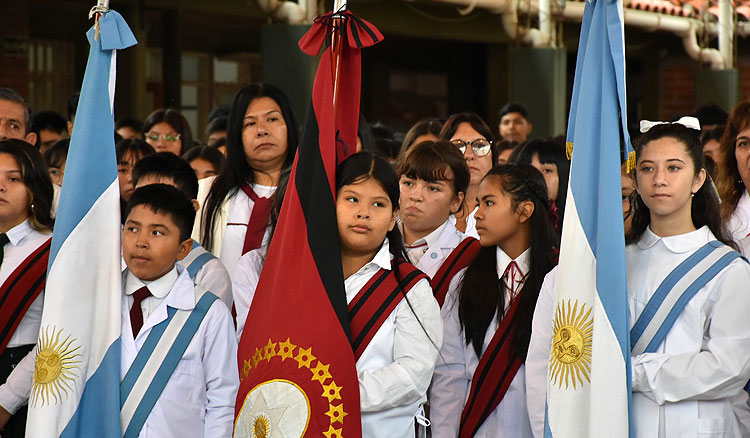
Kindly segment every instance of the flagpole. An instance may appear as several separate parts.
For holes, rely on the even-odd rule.
[[[109,0],[98,0],[96,6],[92,7],[89,13],[88,17],[90,20],[93,16],[95,19],[95,25],[94,23],[95,31],[95,40],[99,40],[98,39],[100,32],[100,19],[103,14],[109,11]]]
[[[337,107],[339,92],[342,47],[341,40],[341,34],[344,30],[343,27],[344,21],[340,18],[334,18],[331,37],[332,57],[333,100],[333,108],[334,120],[337,113]],[[334,2],[333,13],[336,14],[344,11],[347,7],[347,0],[335,0]]]

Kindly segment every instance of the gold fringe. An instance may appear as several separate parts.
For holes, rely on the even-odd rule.
[[[566,155],[568,160],[570,160],[572,159],[573,147],[573,142],[566,142]]]
[[[636,166],[636,156],[635,151],[632,151],[628,153],[628,158],[626,164],[626,172],[629,173],[634,170],[635,170]]]

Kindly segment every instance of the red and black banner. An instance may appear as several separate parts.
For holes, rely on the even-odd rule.
[[[513,354],[514,332],[513,321],[518,304],[518,300],[513,300],[498,327],[489,345],[482,355],[474,372],[470,391],[461,417],[458,438],[469,438],[473,437],[502,400],[522,363],[521,358]]]
[[[31,305],[44,289],[46,282],[46,277],[51,239],[49,239],[33,252],[17,267],[0,287],[0,321],[3,321],[0,331],[0,355],[4,351],[18,326]]]
[[[271,430],[281,428],[287,436],[361,437],[359,388],[341,263],[335,207],[335,174],[337,164],[353,151],[356,144],[361,80],[360,49],[382,41],[382,35],[370,24],[346,12],[320,16],[299,43],[305,53],[316,56],[325,45],[315,79],[311,108],[307,116],[280,216],[240,342],[238,359],[241,382],[236,404],[235,437],[269,436]],[[331,49],[331,30],[337,28],[336,55]],[[334,89],[340,90],[334,106]]]
[[[443,306],[452,278],[462,269],[467,267],[474,259],[480,251],[481,246],[478,240],[471,237],[467,237],[452,251],[432,278],[430,282],[435,297],[441,308]]]

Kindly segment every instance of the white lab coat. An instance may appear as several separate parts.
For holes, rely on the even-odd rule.
[[[744,189],[733,214],[730,217],[726,224],[726,228],[731,234],[734,241],[738,242],[746,237],[750,236],[750,194]]]
[[[430,416],[433,438],[455,438],[458,433],[461,415],[468,397],[474,373],[479,361],[472,344],[466,344],[464,334],[459,322],[457,297],[459,286],[465,272],[465,268],[454,276],[444,305],[441,311],[444,324],[444,340],[430,391]],[[532,436],[526,405],[525,382],[525,368],[523,364],[513,379],[505,395],[498,405],[475,434],[476,438],[492,438],[503,436],[523,438]],[[498,269],[498,277],[501,277],[511,260],[501,249],[497,247]],[[488,347],[498,328],[497,318],[494,317],[485,335],[482,352]],[[528,250],[515,260],[524,273],[528,273]],[[509,293],[506,288],[506,303],[509,303]]]
[[[750,292],[750,266],[743,260],[735,260],[717,275],[689,301],[657,352],[641,354],[632,358],[632,396],[634,431],[636,437],[676,437],[685,438],[742,436],[740,421],[733,408],[750,376]],[[647,229],[637,244],[628,245],[626,249],[628,292],[631,328],[642,312],[646,304],[663,280],[677,265],[710,240],[716,239],[706,226],[698,230],[680,235],[661,238]]]
[[[204,289],[211,292],[219,298],[228,308],[231,312],[233,302],[232,285],[231,279],[227,270],[219,258],[212,258],[205,263],[197,272],[193,281]],[[181,266],[186,268],[199,256],[203,254],[204,249],[200,246],[191,250],[184,259],[176,262]]]
[[[210,308],[146,421],[139,436],[143,438],[194,437],[198,438],[231,437],[234,417],[234,404],[239,384],[237,364],[237,347],[231,317],[227,308],[220,300],[216,300]],[[123,296],[122,305],[121,362],[121,379],[126,374],[153,327],[167,318],[167,306],[179,309],[189,310],[195,308],[196,300],[193,282],[183,267],[177,267],[179,276],[164,299],[151,311],[137,337],[133,339],[129,314],[133,299],[129,294]],[[123,275],[123,284],[127,284],[127,270]],[[144,302],[155,298],[147,298]]]
[[[433,242],[428,242],[428,247],[424,254],[415,265],[420,270],[426,274],[431,278],[435,275],[445,260],[451,253],[467,236],[456,228],[455,221],[447,220],[444,225],[440,233]]]

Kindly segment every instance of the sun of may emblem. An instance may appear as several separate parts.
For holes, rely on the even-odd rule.
[[[587,311],[585,303],[578,310],[578,300],[573,305],[569,299],[567,303],[563,301],[558,304],[554,320],[552,346],[550,358],[550,380],[561,388],[564,382],[566,389],[571,382],[575,389],[578,381],[582,387],[585,380],[590,382],[590,372],[593,331],[593,318],[591,314],[592,309],[590,306]]]
[[[46,327],[40,333],[35,364],[34,378],[32,384],[31,398],[33,405],[56,404],[62,401],[73,389],[77,375],[76,370],[80,361],[80,346],[75,346],[75,340],[68,336],[61,340],[63,336],[62,330]]]

